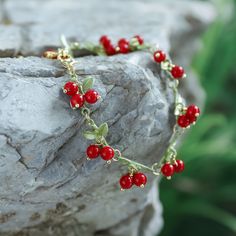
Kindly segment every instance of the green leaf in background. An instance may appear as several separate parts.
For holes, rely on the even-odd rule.
[[[101,124],[97,131],[97,133],[100,137],[101,136],[105,137],[108,133],[108,124],[106,123],[102,123],[104,124]]]
[[[85,92],[92,88],[93,86],[94,81],[92,77],[87,77],[83,82],[82,87],[84,92]]]
[[[216,5],[218,4],[220,15],[216,19],[214,23],[207,31],[203,38],[203,47],[196,56],[193,64],[197,72],[200,76],[202,83],[204,87],[207,91],[207,105],[214,105],[216,100],[218,100],[219,96],[225,96],[229,95],[224,90],[226,87],[229,80],[226,79],[235,68],[236,54],[236,26],[235,1],[228,0],[222,1],[223,0],[218,0]],[[234,9],[234,14],[231,15],[230,9]],[[224,102],[224,98],[223,100],[218,102],[220,103]],[[232,84],[228,87],[232,88]]]
[[[220,4],[219,9],[219,14],[213,23],[207,30],[203,37],[202,51],[200,49],[193,61],[193,67],[200,79],[207,96],[206,101],[205,108],[196,124],[186,135],[182,141],[181,146],[178,151],[178,157],[184,160],[185,164],[185,171],[179,175],[174,175],[171,181],[167,181],[163,178],[160,184],[160,197],[164,207],[164,227],[159,236],[203,236],[207,235],[222,236],[236,236],[236,230],[236,138],[236,28],[236,0],[214,0],[210,3]],[[220,13],[224,11],[224,16]]]
[[[212,205],[207,202],[199,200],[195,200],[191,201],[185,202],[183,208],[182,206],[180,211],[185,214],[194,214],[211,219],[229,228],[232,232],[236,233],[236,217],[229,213],[219,208]]]

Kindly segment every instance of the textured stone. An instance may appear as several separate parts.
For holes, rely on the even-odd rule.
[[[160,45],[164,49],[169,49],[169,44],[170,36],[175,40],[178,35],[183,36],[187,34],[195,32],[197,34],[211,22],[215,13],[209,4],[195,1],[175,1],[171,0],[163,1],[147,1],[149,2],[127,0],[124,5],[116,1],[102,2],[104,1],[91,0],[89,3],[84,0],[77,1],[73,0],[63,1],[52,0],[48,1],[32,0],[25,4],[25,0],[6,0],[5,5],[8,19],[13,23],[22,26],[21,53],[25,55],[39,55],[45,47],[50,47],[61,46],[60,37],[63,33],[66,37],[82,41],[89,41],[97,43],[99,36],[105,33],[111,36],[112,39],[116,40],[121,37],[131,37],[139,32],[149,42]]]
[[[21,39],[20,28],[16,26],[14,26],[0,25],[0,35],[1,33],[0,42],[0,57],[11,57],[15,56],[19,53],[21,44]]]
[[[45,48],[60,46],[59,36],[63,33],[70,39],[85,40],[96,42],[101,34],[107,33],[115,40],[122,36],[130,37],[138,33],[144,36],[145,40],[155,43],[159,43],[164,50],[171,51],[176,59],[188,66],[193,52],[198,46],[198,36],[214,17],[214,11],[209,4],[184,1],[150,1],[144,2],[127,0],[124,5],[117,1],[94,1],[77,0],[60,1],[50,0],[46,1],[34,0],[28,2],[8,0],[0,3],[0,21],[5,24],[0,25],[0,57],[5,57],[0,59],[0,143],[0,235],[14,235],[18,232],[22,235],[86,235],[152,236],[157,234],[162,225],[162,210],[157,194],[157,183],[152,181],[152,177],[148,175],[149,183],[144,191],[136,188],[126,192],[120,192],[117,184],[122,169],[117,162],[107,166],[102,160],[87,161],[84,154],[88,142],[81,136],[86,127],[79,112],[70,110],[68,99],[59,89],[68,78],[59,62],[32,56],[40,55]],[[153,63],[150,54],[143,52],[137,52],[127,55],[119,55],[112,57],[99,57],[89,56],[77,59],[76,69],[82,81],[87,75],[95,77],[95,87],[100,93],[102,98],[97,105],[93,106],[93,118],[99,123],[106,121],[110,128],[109,143],[124,151],[124,156],[149,164],[160,159],[168,144],[174,122],[173,111],[173,95],[164,78],[160,76],[159,68]],[[185,94],[192,100],[196,99],[192,87],[185,82]],[[195,93],[199,94],[201,90],[197,82],[193,79]],[[14,55],[31,56],[24,58],[5,58]],[[188,50],[184,51],[183,39],[185,40]]]
[[[54,209],[56,203],[70,199],[66,204],[68,208],[68,212],[72,211],[78,218],[80,223],[92,222],[98,230],[103,229],[116,224],[123,219],[139,210],[139,206],[144,208],[147,203],[146,192],[138,189],[126,193],[120,192],[117,183],[120,175],[117,162],[110,166],[104,165],[102,160],[87,162],[84,152],[88,143],[82,136],[82,132],[85,128],[82,118],[79,113],[71,110],[68,104],[68,98],[60,92],[61,85],[69,78],[63,72],[58,62],[32,57],[15,59],[0,59],[1,100],[0,104],[1,110],[0,126],[1,144],[1,178],[5,183],[9,183],[11,187],[6,188],[6,184],[1,185],[0,189],[4,203],[8,202],[7,207],[3,207],[2,212],[9,211],[10,207],[15,210],[15,217],[13,217],[3,225],[3,229],[16,229],[23,227],[30,226],[36,222],[28,221],[35,212],[39,213],[42,217],[36,220],[43,220],[43,215],[50,209]],[[87,57],[78,59],[77,71],[81,79],[88,75],[96,77],[95,87],[103,98],[94,108],[93,118],[99,123],[106,120],[110,126],[109,142],[124,151],[124,155],[148,164],[159,158],[164,151],[171,134],[171,129],[174,123],[171,108],[173,98],[170,88],[166,87],[166,81],[158,79],[158,68],[151,62],[150,57],[147,53],[140,52],[125,56],[109,57]],[[113,217],[114,212],[110,210],[111,205],[115,207],[116,217]],[[122,198],[122,205],[117,208],[117,202],[121,202]],[[29,206],[22,208],[22,201]],[[99,217],[102,211],[103,217]],[[76,198],[81,195],[80,200]]]

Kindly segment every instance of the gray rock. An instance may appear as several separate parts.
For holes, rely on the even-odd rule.
[[[31,56],[41,54],[45,48],[60,46],[59,36],[62,32],[70,39],[96,41],[101,34],[109,34],[115,40],[121,37],[130,37],[138,33],[152,43],[159,43],[165,51],[173,50],[182,63],[188,66],[199,35],[214,17],[214,11],[210,5],[204,3],[181,1],[158,1],[136,2],[128,0],[121,4],[119,1],[57,1],[53,0],[47,1],[33,0],[26,3],[22,0],[1,2],[0,18],[5,24],[0,26],[0,57],[5,57],[0,59],[0,143],[0,235],[14,235],[19,232],[23,235],[91,235],[150,236],[155,235],[160,231],[162,224],[162,209],[157,194],[156,185],[151,174],[145,190],[135,188],[124,193],[119,191],[118,181],[121,174],[125,171],[115,162],[110,165],[105,164],[102,160],[86,161],[85,150],[89,142],[81,136],[86,127],[79,111],[72,111],[68,104],[68,98],[62,94],[60,87],[69,79],[59,62]],[[143,52],[138,52],[127,55],[119,55],[112,57],[99,57],[89,56],[77,59],[76,69],[82,81],[88,74],[95,78],[95,87],[103,97],[93,108],[93,117],[99,124],[106,121],[110,128],[109,143],[118,148],[129,158],[148,164],[160,159],[168,144],[174,123],[173,110],[173,95],[164,78],[160,77],[160,70],[152,61],[150,54]],[[179,46],[183,40],[180,35],[186,39],[191,50],[185,55],[180,55],[183,46]],[[5,58],[20,54],[32,57]],[[195,90],[202,91],[195,79]],[[187,86],[187,93],[193,95],[192,89]],[[199,14],[204,11],[208,14]]]
[[[21,39],[20,28],[16,26],[14,26],[0,25],[0,35],[1,33],[0,42],[0,57],[8,57],[15,56],[19,53],[21,44]]]
[[[7,18],[14,25],[21,27],[21,49],[20,53],[24,55],[39,55],[45,48],[61,46],[60,39],[61,33],[68,37],[80,41],[86,41],[97,42],[101,34],[108,34],[114,41],[121,37],[131,37],[136,34],[140,34],[149,42],[160,45],[165,50],[169,49],[171,37],[175,42],[178,36],[178,42],[184,42],[179,40],[179,35],[185,36],[191,32],[197,34],[211,22],[215,15],[215,12],[210,4],[194,1],[175,1],[171,0],[163,1],[136,1],[128,0],[121,4],[116,1],[105,2],[94,0],[87,1],[83,0],[78,1],[72,0],[66,2],[54,0],[46,1],[34,0],[30,1],[25,4],[25,0],[7,0],[4,5]],[[5,47],[3,43],[0,47]]]
[[[47,212],[61,202],[66,205],[66,214],[72,214],[78,218],[80,223],[92,222],[97,230],[105,229],[138,212],[148,204],[146,192],[151,186],[151,180],[146,191],[136,189],[126,193],[120,192],[117,184],[120,173],[118,163],[113,163],[110,167],[101,160],[87,162],[84,153],[89,142],[82,137],[82,131],[86,128],[79,112],[72,111],[68,104],[68,98],[60,92],[60,88],[68,78],[60,67],[59,63],[44,59],[29,57],[16,59],[1,59],[0,64],[2,93],[0,105],[1,109],[0,127],[1,147],[1,178],[5,183],[0,188],[3,202],[1,211],[6,214],[10,208],[15,209],[15,215],[2,225],[3,230],[16,230],[36,224],[29,220],[35,212],[41,215],[39,222],[43,221]],[[94,108],[93,118],[99,123],[106,121],[110,124],[110,143],[124,151],[125,156],[150,164],[162,155],[170,138],[174,120],[171,112],[173,99],[172,93],[166,84],[166,80],[157,79],[158,69],[151,61],[150,56],[146,53],[140,52],[126,56],[108,57],[89,57],[78,59],[77,70],[81,80],[88,75],[96,77],[95,86],[103,98]],[[110,211],[112,206],[115,211]]]

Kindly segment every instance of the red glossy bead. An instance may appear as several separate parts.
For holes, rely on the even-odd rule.
[[[154,59],[157,63],[160,63],[166,60],[166,55],[163,51],[159,50],[157,51],[155,51],[153,55]]]
[[[133,183],[133,177],[128,174],[125,175],[120,178],[120,183],[121,189],[130,189],[132,187]]]
[[[161,171],[164,176],[169,177],[173,175],[174,173],[174,166],[169,163],[167,163],[163,165],[161,169]]]
[[[115,47],[111,44],[104,47],[104,48],[107,55],[112,56],[110,55],[115,55],[117,53]]]
[[[129,52],[130,51],[129,46],[129,41],[123,38],[118,41],[119,50],[120,48],[119,52],[125,54]]]
[[[133,182],[136,186],[140,187],[144,187],[145,186],[147,182],[147,178],[146,175],[140,172],[136,173],[133,175]]]
[[[107,37],[109,36],[104,35],[102,36],[101,37],[99,41],[100,43],[101,44],[105,47],[109,46],[110,44],[111,46],[111,40]]]
[[[136,38],[138,41],[141,46],[144,42],[143,38],[141,36],[137,35],[133,37]]]
[[[186,115],[180,115],[177,120],[177,122],[180,127],[185,128],[189,126],[190,125],[190,121]]]
[[[107,161],[112,159],[114,156],[114,151],[110,146],[106,146],[104,147],[100,150],[100,154],[102,159]]]
[[[127,39],[123,38],[121,38],[118,42],[118,46],[121,44],[129,44],[129,41]]]
[[[63,92],[68,95],[71,96],[75,95],[78,91],[78,87],[77,84],[71,81],[70,81],[66,83],[63,88]]]
[[[88,90],[84,95],[85,101],[90,104],[92,104],[96,103],[99,98],[99,96],[98,92],[92,89],[90,90]]]
[[[76,94],[72,96],[70,102],[71,108],[74,109],[82,107],[84,104],[84,97],[80,94]]]
[[[190,123],[191,124],[195,122],[196,122],[197,118],[198,117],[194,116],[190,117],[186,115]]]
[[[184,75],[185,71],[184,70],[181,66],[176,65],[172,68],[171,72],[172,76],[176,79],[181,79]]]
[[[194,121],[196,120],[196,117],[198,117],[200,113],[200,109],[195,105],[193,104],[189,106],[188,107],[186,113],[186,115],[189,119]],[[195,120],[194,119],[195,117]]]
[[[98,157],[100,153],[100,149],[98,145],[94,144],[93,144],[88,147],[86,152],[88,157],[91,159],[94,159]]]
[[[183,171],[185,167],[184,162],[181,160],[176,160],[176,163],[172,166],[174,166],[174,171],[177,173],[179,173]]]

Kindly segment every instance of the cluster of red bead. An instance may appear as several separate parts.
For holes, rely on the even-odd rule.
[[[183,109],[184,113],[179,116],[177,120],[178,125],[183,128],[187,128],[190,127],[191,124],[195,124],[195,123],[197,119],[200,114],[200,110],[197,106],[193,104],[193,105],[188,106],[187,108]]]
[[[117,42],[117,46],[113,45],[110,39],[107,35],[103,35],[100,39],[99,41],[100,43],[103,47],[107,55],[111,56],[119,53],[126,54],[136,49],[135,46],[144,44],[144,41],[142,37],[138,35],[134,36],[129,42],[126,38],[122,38]],[[176,65],[174,65],[169,69],[171,74],[174,79],[180,79],[184,77],[185,77],[185,73],[184,69],[180,66]],[[159,50],[156,50],[153,55],[154,59],[157,63],[161,63],[166,61],[167,59],[166,55],[163,51]]]
[[[184,77],[185,77],[185,72],[183,68],[183,67],[176,65],[172,65],[169,69],[169,71],[174,79],[180,79]],[[153,55],[154,61],[158,63],[162,63],[166,61],[167,61],[167,59],[166,55],[163,51],[159,50],[155,51]]]
[[[117,46],[114,46],[112,42],[108,36],[104,35],[100,38],[99,42],[103,47],[106,54],[110,56],[113,55],[120,53],[125,54],[126,54],[132,51],[133,50],[133,46],[135,46],[135,43],[139,45],[142,45],[144,41],[143,40],[139,35],[134,36],[129,42],[126,38],[122,38],[117,42]]]
[[[181,114],[178,118],[177,122],[180,127],[185,128],[189,127],[191,124],[195,124],[196,120],[200,113],[200,109],[195,105],[190,105],[190,106],[182,110],[186,113]],[[168,69],[174,79],[180,79],[185,77],[185,73],[184,69],[180,66],[176,65],[171,65]],[[154,61],[156,61],[158,63],[163,63],[166,61],[167,61],[166,55],[163,51],[159,50],[157,51],[155,51],[153,55]]]
[[[185,166],[183,161],[181,160],[175,160],[172,164],[168,162],[164,164],[161,168],[161,172],[165,177],[169,178],[175,173],[179,173],[183,171]]]
[[[146,175],[140,172],[135,172],[137,173],[128,173],[124,175],[120,178],[120,184],[121,190],[129,189],[134,185],[135,185],[142,188],[146,185],[147,181],[147,179]]]
[[[90,89],[84,93],[81,91],[79,91],[79,87],[76,83],[72,81],[68,81],[64,86],[63,88],[63,92],[69,96],[71,96],[70,103],[71,108],[74,109],[75,109],[83,107],[84,103],[86,102],[89,104],[93,104],[97,102],[97,101],[100,97],[97,91]]]
[[[100,156],[101,158],[109,163],[112,159],[115,160],[125,161],[129,167],[129,173],[127,173],[120,178],[120,186],[122,190],[129,189],[134,185],[138,187],[144,187],[147,182],[147,178],[145,174],[139,171],[143,168],[150,171],[157,176],[160,173],[169,179],[175,173],[179,173],[183,171],[185,166],[183,161],[176,158],[176,153],[173,155],[168,152],[160,162],[161,163],[156,163],[150,168],[129,159],[122,157],[118,150],[114,149],[107,144],[105,137],[108,131],[107,123],[104,127],[107,127],[104,135],[104,130],[99,139],[93,137],[87,139],[96,139],[96,143],[88,146],[86,153],[88,159],[95,159]],[[74,78],[71,73],[72,81],[68,81],[63,88],[63,92],[69,96],[70,96],[70,104],[72,109],[83,108],[82,111],[87,109],[85,103],[92,104],[96,103],[100,96],[91,86],[84,88],[79,81],[72,79]],[[114,46],[108,36],[104,35],[99,40],[101,46],[98,47],[102,50],[102,55],[106,52],[106,55],[114,55],[120,53],[125,54],[136,50],[147,49],[152,52],[152,48],[148,45],[144,44],[144,40],[138,35],[134,36],[129,42],[127,39],[123,38],[118,41],[116,46]],[[176,83],[175,95],[177,92],[178,81],[186,76],[184,70],[181,66],[172,64],[165,53],[161,50],[158,50],[153,53],[154,62],[160,63],[162,69],[166,71]],[[181,102],[180,110],[176,102],[176,109],[178,110],[177,125],[183,128],[188,128],[190,125],[195,123],[200,113],[200,109],[195,105],[191,105],[185,108]],[[67,62],[66,67],[70,73],[71,71],[73,58],[67,51],[59,50],[58,52],[52,51],[47,51],[44,56],[51,59],[58,59],[63,63]],[[168,150],[176,150],[172,142],[168,148]],[[95,134],[105,123],[99,127],[97,127],[94,122]],[[74,76],[77,77],[75,70],[73,70]],[[91,123],[91,119],[88,115],[88,119]],[[117,158],[116,150],[119,154]],[[157,169],[153,167],[157,165]]]
[[[86,153],[87,153],[87,158],[90,159],[95,159],[99,157],[100,156],[103,160],[108,161],[109,161],[114,157],[115,153],[113,149],[109,146],[102,146],[98,144],[90,144],[92,145],[88,146]]]

